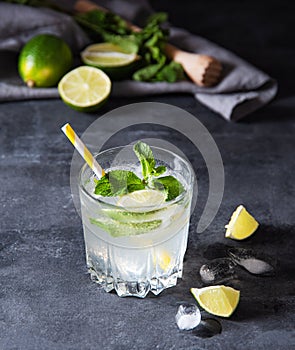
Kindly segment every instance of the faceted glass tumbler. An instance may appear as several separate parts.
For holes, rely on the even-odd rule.
[[[114,289],[119,296],[134,296],[144,298],[149,291],[157,295],[165,289],[176,285],[177,279],[182,277],[183,260],[187,245],[191,203],[194,179],[192,168],[186,160],[170,151],[155,147],[151,147],[157,164],[166,166],[167,170],[162,176],[172,175],[178,179],[184,187],[184,191],[176,198],[170,201],[165,201],[157,205],[130,207],[121,205],[120,197],[102,197],[94,194],[95,182],[92,170],[86,164],[81,170],[79,188],[86,254],[87,266],[92,280],[98,283],[104,290],[108,292]],[[106,150],[95,156],[98,162],[106,171],[117,169],[131,170],[141,177],[141,169],[140,164],[130,145]]]

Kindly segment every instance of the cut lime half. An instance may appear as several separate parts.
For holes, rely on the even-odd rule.
[[[105,103],[109,96],[111,91],[111,82],[108,76],[104,72],[97,68],[86,66],[81,66],[66,74],[61,80],[58,85],[58,89],[60,96],[65,103],[76,110],[87,112],[95,111]]]
[[[103,43],[93,44],[85,48],[81,55],[81,59],[85,64],[99,68],[106,72],[112,79],[117,80],[126,78],[131,75],[134,70],[137,66],[140,57],[135,53],[129,53],[125,51],[118,45],[107,43]]]

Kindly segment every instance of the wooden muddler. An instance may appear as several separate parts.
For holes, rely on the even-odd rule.
[[[209,87],[217,84],[219,80],[221,75],[222,67],[221,63],[215,58],[211,56],[187,52],[180,49],[172,45],[167,43],[165,47],[165,52],[167,56],[172,60],[181,64],[185,72],[190,79],[196,84],[200,86]],[[74,10],[79,13],[84,13],[96,9],[107,12],[108,10],[88,0],[78,0],[75,4]],[[134,31],[140,31],[141,29],[129,22],[127,22],[130,28]]]

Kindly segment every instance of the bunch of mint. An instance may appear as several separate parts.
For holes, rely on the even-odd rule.
[[[95,41],[101,40],[121,46],[126,52],[138,54],[141,58],[141,67],[132,74],[132,79],[139,81],[153,82],[160,81],[174,82],[185,79],[183,68],[179,63],[169,60],[165,53],[164,47],[168,40],[169,34],[169,30],[163,26],[167,21],[167,14],[163,12],[156,13],[149,17],[145,26],[141,31],[133,32],[129,27],[126,21],[121,17],[110,12],[104,12],[98,9],[95,9],[85,13],[78,14],[74,17],[78,24],[84,28],[92,38]]]
[[[95,194],[108,197],[115,196],[119,196],[136,191],[146,189],[153,189],[166,192],[166,201],[172,200],[181,194],[184,190],[184,188],[180,182],[174,177],[170,175],[159,177],[166,172],[166,167],[162,165],[157,166],[151,148],[145,143],[139,141],[134,145],[133,149],[141,164],[142,174],[142,179],[137,176],[136,174],[131,171],[125,170],[112,170],[105,174],[103,177],[96,181]]]
[[[73,19],[84,29],[94,42],[104,41],[119,45],[127,52],[132,53],[137,53],[142,59],[142,64],[140,68],[136,70],[132,76],[133,80],[150,82],[165,81],[172,83],[186,78],[182,65],[174,61],[169,60],[165,53],[164,47],[168,40],[169,35],[169,31],[165,23],[167,23],[167,13],[163,12],[155,13],[148,18],[146,24],[142,30],[138,32],[133,32],[126,21],[120,16],[110,12],[106,12],[99,9],[94,9],[84,13],[73,15],[69,13],[55,2],[48,0],[3,0],[6,2],[38,7],[48,7],[60,12],[72,15]]]

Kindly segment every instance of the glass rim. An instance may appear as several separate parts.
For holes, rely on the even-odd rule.
[[[81,168],[79,172],[79,181],[78,186],[83,192],[86,196],[95,202],[97,202],[111,208],[119,208],[125,210],[131,211],[133,207],[122,206],[114,204],[109,203],[103,200],[103,198],[110,198],[101,196],[99,198],[92,196],[82,183],[82,176],[85,171],[87,167],[92,170],[86,162]],[[160,147],[154,146],[150,146],[151,148],[163,151],[179,159],[186,164],[189,170],[190,174],[189,182],[188,180],[187,185],[188,189],[193,184],[194,180],[193,174],[193,170],[192,166],[189,161],[185,159],[179,155],[169,150]],[[163,205],[156,206],[154,205],[142,207],[140,208],[145,211],[152,210],[160,210],[166,207],[177,203],[182,200],[186,196],[187,190],[183,192],[178,196],[170,201],[164,202]],[[129,147],[133,147],[133,145],[128,144],[130,145],[112,147],[102,151],[93,154],[94,158],[95,158],[108,152]]]

